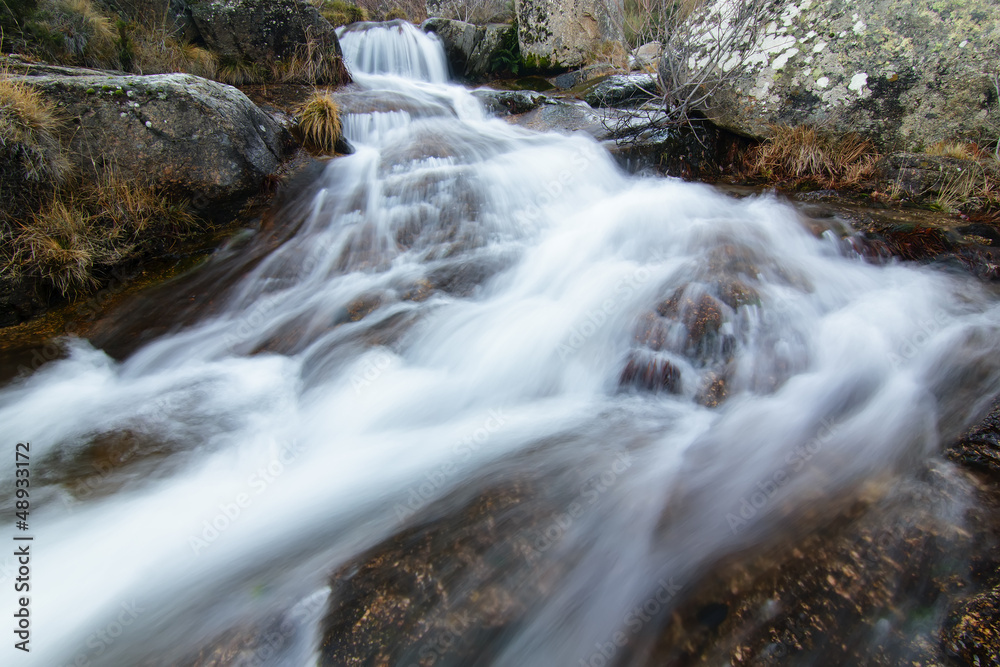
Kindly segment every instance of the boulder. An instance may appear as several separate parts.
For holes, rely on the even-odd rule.
[[[624,42],[623,23],[623,3],[615,0],[515,0],[515,11],[517,19],[519,47],[526,66],[533,69],[546,70],[567,69],[583,65],[591,54],[598,50],[607,42]]]
[[[490,113],[499,116],[517,115],[529,112],[544,104],[556,104],[555,100],[544,95],[529,91],[499,91],[488,89],[478,89],[472,93]]]
[[[628,75],[610,75],[599,80],[587,89],[583,95],[583,99],[593,107],[612,107],[633,106],[639,103],[649,101],[657,96],[658,88],[656,76],[649,74],[630,74]]]
[[[263,63],[294,56],[299,49],[311,41],[321,50],[331,51],[340,57],[341,51],[333,25],[320,15],[316,7],[299,0],[206,0],[190,4],[191,16],[201,38],[209,49],[227,58]]]
[[[1000,58],[1000,4],[983,0],[948,2],[881,0],[860,4],[845,0],[817,0],[805,3],[781,0],[778,18],[765,24],[761,38],[741,61],[738,55],[728,54],[716,64],[729,74],[717,88],[709,112],[715,123],[755,138],[768,136],[770,124],[820,124],[833,133],[858,132],[869,137],[884,150],[915,150],[938,141],[956,139],[993,142],[998,137],[996,64]],[[696,25],[710,25],[727,12],[729,0],[716,0],[689,20],[688,31],[697,33]],[[710,52],[703,45],[692,59]]]
[[[484,79],[503,65],[499,60],[505,49],[509,52],[517,37],[513,33],[514,27],[509,24],[495,24],[479,25],[443,18],[430,18],[421,25],[423,31],[436,33],[443,43],[446,55],[453,73],[457,77],[474,80]]]
[[[655,68],[663,51],[663,47],[661,41],[654,41],[642,45],[636,49],[630,58],[630,66],[639,70],[647,70],[651,68]]]
[[[288,136],[274,120],[233,87],[186,74],[147,75],[124,75],[94,70],[51,68],[28,68],[25,81],[53,103],[70,124],[67,152],[73,168],[83,176],[95,178],[112,167],[124,174],[142,176],[171,195],[191,200],[196,209],[211,217],[228,215],[243,204],[247,197],[258,192],[265,177],[275,171],[286,150]]]

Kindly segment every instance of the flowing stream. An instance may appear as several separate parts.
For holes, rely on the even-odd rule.
[[[998,388],[1000,307],[976,280],[958,272],[863,260],[833,220],[811,220],[771,195],[738,199],[700,184],[627,175],[590,136],[534,133],[489,116],[469,90],[450,84],[440,43],[406,24],[365,25],[342,33],[345,56],[360,87],[392,101],[391,110],[349,114],[343,124],[356,153],[327,162],[315,182],[281,211],[280,224],[293,233],[214,297],[215,310],[148,342],[120,361],[80,339],[69,340],[70,355],[0,389],[4,443],[30,441],[32,461],[32,651],[16,665],[163,665],[189,658],[218,636],[282,618],[283,640],[245,665],[315,665],[331,572],[432,510],[446,516],[449,503],[518,471],[544,475],[553,518],[528,539],[548,558],[564,564],[560,576],[483,655],[481,665],[582,665],[664,581],[681,589],[715,559],[765,540],[807,507],[819,508],[854,489],[910,473],[980,414]],[[13,613],[13,558],[1,556],[6,624]],[[13,514],[13,465],[3,465],[4,518]],[[113,463],[92,462],[111,450]]]

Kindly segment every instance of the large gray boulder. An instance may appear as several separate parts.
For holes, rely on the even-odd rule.
[[[334,26],[322,16],[313,5],[298,0],[189,0],[190,14],[200,36],[208,48],[224,57],[262,63],[293,56],[302,46],[311,41],[317,48],[341,53]]]
[[[606,42],[623,42],[623,0],[515,0],[515,10],[518,26],[518,39],[521,53],[527,66],[534,69],[549,70],[564,69],[583,65],[589,56],[602,47]]]
[[[717,90],[710,113],[718,124],[751,137],[767,136],[770,124],[818,124],[833,132],[858,132],[870,136],[881,148],[915,150],[937,141],[956,139],[995,141],[1000,133],[1000,105],[996,80],[1000,58],[1000,5],[990,0],[965,0],[958,2],[875,0],[863,4],[846,0],[781,0],[779,19],[766,24],[760,41],[739,68],[736,57],[725,56],[717,62],[730,75]],[[720,15],[731,15],[730,0],[717,0],[690,21],[711,23]]]
[[[450,65],[454,74],[462,78],[480,80],[491,74],[498,66],[498,57],[507,42],[517,38],[510,33],[515,29],[509,24],[489,24],[480,26],[460,21],[441,18],[432,18],[425,21],[421,26],[424,31],[436,33],[443,44]]]
[[[25,81],[57,106],[59,114],[70,122],[67,154],[76,172],[95,179],[109,168],[129,177],[142,178],[169,194],[190,200],[204,216],[226,216],[259,190],[265,178],[276,170],[288,144],[286,131],[236,88],[187,74],[127,75],[85,69],[48,67],[24,69]]]

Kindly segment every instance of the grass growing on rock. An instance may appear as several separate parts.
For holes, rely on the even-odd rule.
[[[0,272],[39,279],[65,296],[86,293],[100,284],[103,271],[165,249],[190,235],[197,223],[184,204],[171,200],[133,178],[126,178],[110,168],[97,182],[85,181],[73,173],[59,137],[63,125],[51,105],[22,80],[0,70],[0,178],[6,200],[0,208]]]
[[[56,288],[64,296],[86,293],[100,284],[98,273],[102,268],[142,258],[156,245],[169,245],[187,236],[196,226],[195,220],[183,204],[174,203],[147,186],[126,179],[111,171],[95,184],[60,188],[50,200],[12,232],[8,269],[20,274],[40,279]]]
[[[347,25],[351,23],[369,20],[369,15],[366,9],[342,0],[314,0],[313,5],[319,10],[320,14],[336,27]]]
[[[316,91],[300,108],[296,116],[297,120],[296,133],[303,146],[315,153],[323,155],[332,155],[336,153],[336,145],[341,137],[342,129],[338,105],[329,93],[323,93]]]
[[[813,185],[829,188],[847,188],[859,185],[864,179],[873,175],[879,156],[870,142],[854,134],[833,137],[825,134],[812,127],[802,125],[798,126],[772,126],[772,136],[748,153],[746,165],[750,176],[788,182],[795,187]]]
[[[13,158],[19,161],[27,179],[36,182],[50,181],[59,182],[64,179],[68,170],[68,164],[62,152],[57,136],[60,122],[53,108],[42,99],[41,95],[5,70],[0,70],[0,148]]]

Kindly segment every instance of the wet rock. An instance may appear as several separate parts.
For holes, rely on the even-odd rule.
[[[1000,482],[1000,402],[997,402],[984,420],[964,434],[958,441],[947,450],[947,456],[953,461],[967,467],[988,474],[995,482]]]
[[[720,125],[747,136],[766,137],[771,124],[813,124],[837,134],[856,132],[870,137],[883,148],[915,151],[934,142],[957,139],[996,141],[996,130],[990,121],[996,109],[997,95],[991,76],[1000,57],[1000,33],[983,27],[1000,23],[1000,5],[984,0],[955,3],[918,3],[884,0],[851,6],[841,0],[823,0],[806,4],[785,0],[775,6],[775,17],[762,19],[764,29],[760,45],[746,59],[748,68],[721,84],[707,112]],[[728,1],[717,0],[688,20],[694,25],[712,26],[729,5]],[[695,59],[708,52],[704,49],[691,56]],[[711,32],[704,42],[711,43]]]
[[[783,665],[940,665],[949,663],[938,639],[951,600],[973,586],[972,563],[995,544],[994,523],[980,511],[971,510],[962,518],[957,518],[977,491],[962,474],[945,464],[931,464],[924,474],[864,493],[821,528],[804,529],[796,539],[775,535],[781,546],[758,546],[757,556],[748,558],[746,552],[708,568],[708,573],[691,587],[692,595],[676,610],[660,636],[659,645],[641,664],[674,667],[728,663],[735,667]],[[988,641],[995,606],[993,599],[969,603],[969,623],[956,625],[957,632]]]
[[[658,93],[658,88],[656,76],[649,74],[635,74],[623,75],[617,74],[605,77],[597,81],[585,90],[582,97],[591,107],[625,107],[654,99]]]
[[[553,131],[567,133],[583,131],[599,140],[606,139],[612,134],[610,128],[605,124],[603,115],[582,104],[557,103],[544,105],[520,116],[512,119],[512,123],[534,130],[542,132]]]
[[[330,606],[323,625],[319,664],[323,667],[372,664],[473,664],[478,657],[488,656],[505,629],[526,612],[530,600],[541,593],[544,582],[534,565],[539,553],[524,538],[535,524],[543,522],[546,515],[533,510],[527,500],[538,491],[529,483],[510,483],[484,492],[459,511],[399,533],[332,575]]]
[[[445,18],[432,18],[425,21],[421,26],[424,31],[435,33],[442,41],[449,64],[454,75],[469,80],[482,80],[497,70],[500,66],[498,59],[506,45],[516,39],[513,26],[509,24],[496,24],[478,25]]]
[[[544,95],[528,91],[499,91],[486,89],[474,90],[472,94],[480,100],[488,111],[498,116],[523,114],[533,110],[544,104],[555,104],[553,100]]]
[[[153,185],[176,197],[190,200],[194,209],[209,217],[224,217],[238,210],[248,197],[259,192],[266,177],[275,172],[290,145],[286,131],[235,88],[187,74],[139,76],[70,68],[46,69],[25,68],[25,82],[51,101],[71,125],[67,154],[76,172],[97,180],[106,169],[117,169],[121,174],[141,175]]]
[[[656,392],[664,391],[674,394],[682,393],[681,372],[669,360],[645,353],[636,352],[629,357],[619,379],[619,385],[625,387],[632,386],[649,391]]]
[[[689,124],[680,125],[671,122],[657,108],[606,109],[610,138],[605,144],[622,166],[631,171],[655,168],[659,173],[691,180],[712,181],[725,174],[737,171],[747,144],[747,140],[712,124],[696,120]]]
[[[954,656],[963,667],[995,667],[1000,665],[1000,586],[993,590],[974,597],[960,606],[953,614],[954,623],[943,632],[942,643],[949,655]]]
[[[555,70],[581,66],[590,54],[596,51],[606,42],[623,42],[623,4],[609,0],[582,0],[568,4],[559,0],[515,0],[515,11],[517,19],[519,48],[526,65],[529,69]]]

